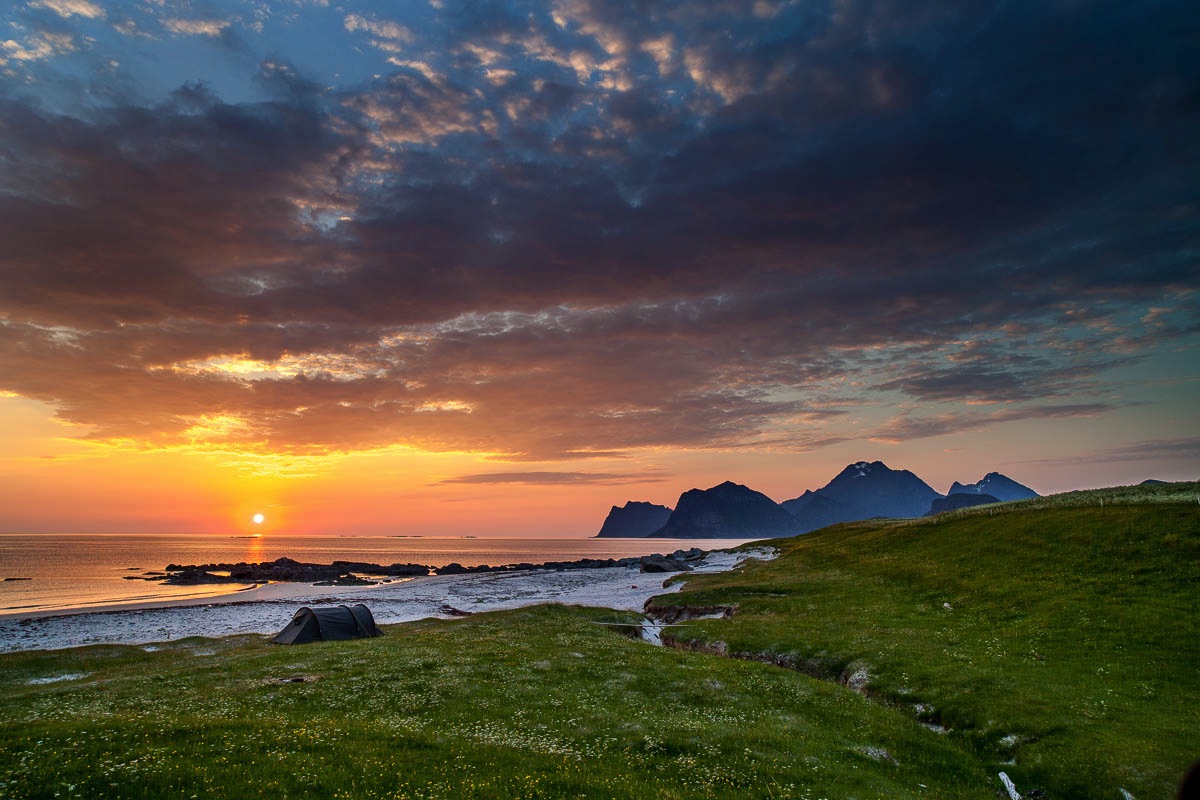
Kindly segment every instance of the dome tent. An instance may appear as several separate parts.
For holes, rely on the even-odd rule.
[[[339,640],[379,636],[383,634],[376,625],[370,610],[363,603],[350,607],[342,605],[331,607],[304,607],[299,610],[288,625],[274,637],[273,642],[283,644],[296,644],[322,640]]]

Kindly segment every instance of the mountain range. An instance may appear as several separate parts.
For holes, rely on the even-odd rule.
[[[972,484],[953,482],[946,495],[940,494],[910,470],[893,470],[881,461],[851,463],[822,488],[804,491],[799,497],[779,503],[761,493],[730,480],[708,489],[692,489],[683,493],[674,508],[633,500],[621,507],[613,506],[597,537],[710,538],[766,538],[796,535],[838,523],[881,517],[910,518],[985,503],[1024,499],[1039,496],[1031,489],[995,471]]]

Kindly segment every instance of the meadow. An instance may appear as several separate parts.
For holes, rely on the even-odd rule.
[[[690,577],[683,593],[657,597],[654,613],[685,618],[667,632],[675,647],[659,648],[622,634],[635,614],[555,605],[390,626],[384,638],[283,647],[258,636],[182,640],[150,646],[102,646],[0,655],[0,798],[560,798],[996,798],[1003,769],[1023,792],[1042,790],[1047,798],[1170,798],[1183,771],[1200,753],[1200,682],[1195,634],[1200,590],[1200,505],[1179,485],[1172,501],[1114,500],[1109,496],[980,508],[923,521],[858,523],[771,543],[782,555],[729,573]],[[728,619],[685,619],[718,608],[732,609]]]
[[[777,561],[752,563],[736,574],[694,577],[683,595],[656,597],[654,614],[671,617],[686,614],[685,606],[734,609],[730,619],[694,621],[668,632],[677,645],[777,663],[826,680],[849,684],[884,706],[925,723],[982,761],[991,773],[1003,769],[1023,792],[1039,788],[1052,798],[1161,798],[1171,798],[1189,764],[1200,757],[1200,643],[1200,485],[1192,483],[1081,492],[953,512],[927,520],[875,521],[838,526],[776,543],[783,552]]]

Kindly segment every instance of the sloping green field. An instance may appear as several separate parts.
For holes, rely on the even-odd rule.
[[[670,634],[683,645],[722,649],[744,658],[767,658],[828,679],[854,682],[884,705],[947,730],[943,737],[972,751],[991,772],[1005,770],[1023,792],[1041,787],[1052,798],[1121,798],[1121,788],[1140,799],[1172,797],[1184,770],[1200,753],[1200,513],[1195,483],[1164,500],[1164,491],[1081,493],[948,515],[930,520],[840,526],[778,543],[782,557],[732,573],[691,579],[685,593],[656,598],[659,614],[687,606],[736,606],[732,619],[692,622]]]
[[[1168,798],[1189,761],[1200,755],[1200,692],[1196,641],[1200,567],[1200,505],[1111,505],[1102,507],[984,509],[926,522],[846,526],[774,543],[782,557],[725,574],[693,577],[684,593],[659,597],[660,608],[736,605],[731,619],[693,621],[669,631],[683,645],[778,662],[783,666],[676,648],[657,648],[623,636],[611,623],[635,619],[613,612],[553,606],[388,627],[386,638],[280,647],[259,636],[186,640],[147,648],[106,646],[0,655],[0,798],[205,798],[602,797],[995,798],[1004,769],[1024,792],[1041,787],[1049,798]]]
[[[0,659],[0,797],[160,798],[225,797],[383,798],[601,797],[990,798],[986,776],[972,758],[917,723],[832,684],[769,666],[652,647],[594,622],[615,620],[613,613],[547,606],[524,611],[479,615],[468,620],[393,626],[385,638],[289,647],[271,646],[261,637],[181,641],[149,654],[136,647],[89,647],[67,652],[8,655]]]

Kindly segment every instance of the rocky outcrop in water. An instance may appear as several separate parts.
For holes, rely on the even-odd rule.
[[[271,562],[253,563],[213,563],[202,565],[183,565],[171,564],[166,567],[167,575],[147,576],[146,580],[158,580],[171,585],[191,585],[221,583],[303,582],[327,585],[356,585],[350,582],[361,582],[358,573],[390,577],[403,577],[430,574],[429,566],[414,564],[401,564],[381,565],[362,562],[336,561],[328,565],[301,562],[284,557]]]
[[[618,559],[608,558],[604,559],[584,558],[573,561],[550,561],[536,564],[528,562],[494,566],[486,564],[467,567],[455,562],[433,570],[436,575],[452,575],[493,572],[536,570],[549,570],[558,571],[578,569],[590,569],[637,566],[639,559],[636,557]]]
[[[379,581],[364,576],[386,578],[438,575],[458,575],[480,573],[538,570],[562,570],[642,567],[643,560],[639,557],[597,559],[585,558],[572,561],[525,562],[496,566],[490,565],[464,566],[456,562],[439,567],[411,564],[382,565],[364,562],[335,561],[328,565],[300,562],[284,557],[271,562],[253,563],[216,563],[201,565],[167,565],[165,572],[154,572],[139,576],[125,576],[129,580],[156,581],[171,585],[196,585],[230,583],[300,582],[326,586],[373,585]],[[669,556],[655,555],[660,559],[672,559],[682,567],[668,571],[686,571],[708,554],[699,548],[677,551]]]

